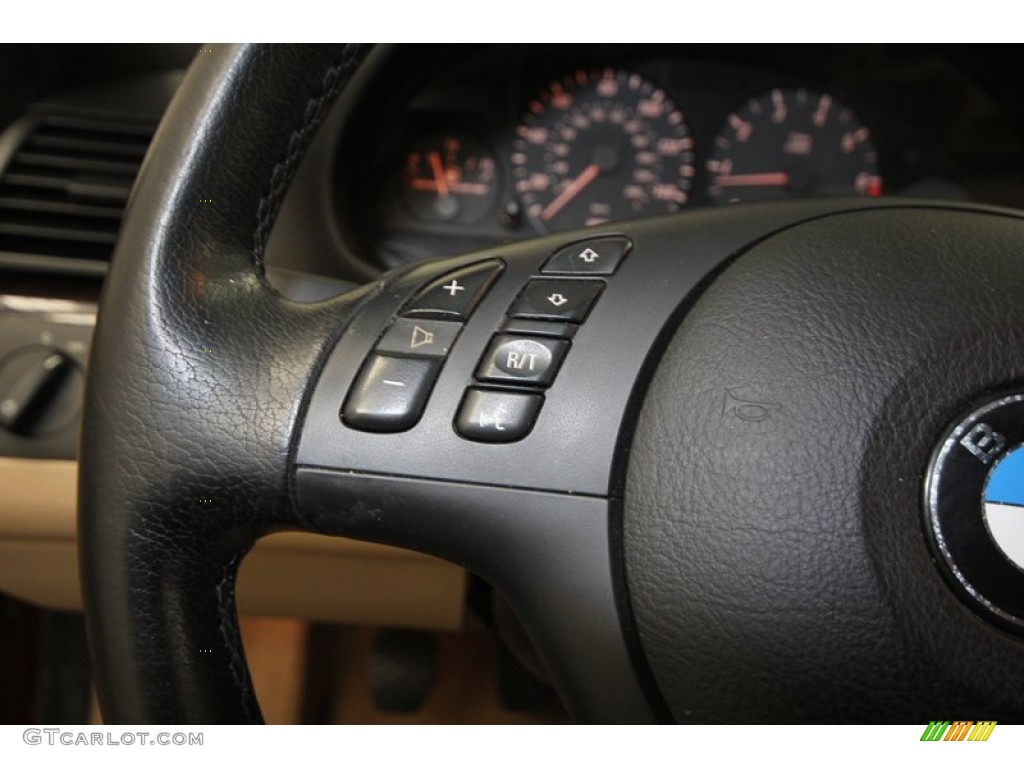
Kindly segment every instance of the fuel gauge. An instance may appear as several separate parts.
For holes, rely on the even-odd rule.
[[[411,213],[424,221],[451,223],[472,223],[480,220],[494,207],[499,192],[497,183],[495,158],[479,142],[467,136],[447,133],[431,135],[415,142],[407,153],[401,180],[401,197]]]

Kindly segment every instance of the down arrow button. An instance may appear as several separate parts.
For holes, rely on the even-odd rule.
[[[604,287],[604,282],[597,280],[558,280],[534,279],[529,282],[510,311],[510,317],[574,322],[578,323],[584,320],[594,302]]]

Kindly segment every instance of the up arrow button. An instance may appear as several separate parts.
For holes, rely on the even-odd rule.
[[[573,275],[612,275],[632,247],[631,241],[623,236],[607,236],[594,238],[571,244],[560,249],[552,255],[543,267],[542,272],[546,274]]]

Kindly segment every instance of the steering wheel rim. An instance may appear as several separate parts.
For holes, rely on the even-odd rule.
[[[420,549],[452,559],[487,577],[509,595],[572,715],[586,721],[721,720],[730,712],[700,702],[715,689],[715,676],[689,679],[686,665],[701,653],[675,658],[697,609],[674,597],[691,576],[671,553],[686,503],[660,480],[688,427],[659,411],[658,403],[677,403],[659,365],[694,333],[688,312],[726,269],[742,284],[747,266],[774,247],[801,265],[790,275],[814,269],[801,224],[829,246],[829,222],[848,214],[883,231],[955,233],[962,222],[1009,250],[1020,224],[1004,211],[945,212],[891,202],[872,214],[864,203],[818,201],[732,213],[719,211],[594,231],[632,240],[634,250],[618,273],[602,273],[598,310],[572,327],[568,355],[527,441],[486,452],[457,435],[451,421],[465,391],[523,393],[504,383],[487,385],[475,363],[496,333],[550,339],[553,327],[519,324],[504,311],[526,285],[547,273],[549,255],[574,239],[556,235],[478,255],[391,272],[372,285],[317,305],[294,305],[274,292],[263,277],[262,253],[278,207],[305,148],[329,106],[365,55],[365,46],[217,46],[197,59],[163,121],[134,192],[105,291],[91,359],[81,454],[80,529],[84,597],[99,699],[108,722],[259,722],[260,714],[243,655],[234,604],[236,566],[258,536],[288,528],[356,536]],[[746,708],[743,697],[772,690],[733,676],[735,715],[743,719],[910,718],[929,702],[1012,719],[1024,712],[1024,695],[1004,683],[1024,678],[1024,653],[1019,639],[965,609],[927,561],[923,536],[916,547],[914,579],[939,606],[934,618],[906,626],[900,611],[922,593],[889,588],[881,599],[885,641],[867,655],[870,662],[824,678],[823,692],[773,713],[767,700]],[[378,352],[375,342],[432,282],[482,262],[499,260],[501,275],[461,328],[418,426],[395,436],[375,434],[338,422],[339,403]],[[857,676],[896,648],[925,654],[886,691],[858,692]],[[886,585],[894,552],[878,546],[866,551],[860,588]],[[1014,359],[970,380],[974,397],[996,382],[1013,387],[1024,378],[1024,361]],[[725,413],[769,414],[776,404],[727,385]],[[947,666],[940,693],[909,697],[938,661]],[[603,372],[587,351],[605,338],[623,370]],[[775,651],[785,644],[785,630],[764,644],[751,632],[736,654]],[[995,655],[996,662],[957,659],[957,644],[967,640]],[[928,415],[932,421],[952,418],[965,399],[961,392]],[[553,469],[567,449],[587,452],[587,466]],[[831,691],[852,695],[854,707],[821,705]],[[420,462],[415,472],[392,457],[400,445]],[[1024,277],[1003,265],[993,273],[1024,286]],[[925,625],[943,635],[940,643],[919,637]],[[851,536],[876,537],[878,529],[851,527]],[[983,317],[975,331],[991,337],[994,323]],[[727,605],[707,619],[711,626],[737,607]],[[887,710],[866,708],[887,698],[899,702]],[[687,263],[676,262],[679,242],[687,243]],[[594,411],[579,424],[581,401]],[[616,331],[614,307],[629,329]],[[722,347],[714,333],[701,347]],[[715,322],[731,333],[728,313]],[[731,302],[753,296],[748,285]],[[650,306],[634,307],[640,290]]]
[[[260,532],[296,526],[285,468],[304,380],[324,350],[303,334],[327,338],[328,315],[344,318],[358,300],[349,298],[318,309],[300,308],[276,296],[263,277],[262,253],[278,205],[302,153],[330,103],[366,53],[366,47],[218,46],[213,53],[199,55],[165,117],[131,200],[102,303],[103,320],[92,353],[84,419],[80,489],[84,596],[100,698],[107,721],[253,722],[261,719],[240,647],[232,586],[238,561]],[[211,448],[233,431],[245,430],[249,451],[226,450],[248,466],[234,476],[250,478],[239,485],[201,476],[201,461],[171,478],[162,471],[109,463],[101,457],[145,455],[148,448],[129,449],[121,442],[144,422],[142,441],[159,440],[165,461],[184,462],[203,440],[162,430],[138,396],[139,382],[149,378],[147,399],[157,403],[167,393],[158,378],[179,376],[182,368],[192,370],[197,387],[192,400],[171,404],[166,418],[203,430],[194,413],[218,386],[249,388],[250,395],[220,403],[237,416],[235,425],[207,423]],[[143,540],[161,527],[146,507],[159,497],[178,515],[179,555],[192,550],[197,556],[191,567],[166,563]],[[254,332],[267,332],[246,351],[232,348],[230,326],[239,321],[239,311]],[[274,385],[251,388],[242,379],[258,380],[273,371]],[[152,616],[161,629],[148,634],[139,624],[141,615]],[[278,350],[255,364],[254,348]],[[189,543],[189,529],[212,546]],[[125,366],[137,365],[139,376],[125,376]],[[148,485],[159,474],[163,488]]]

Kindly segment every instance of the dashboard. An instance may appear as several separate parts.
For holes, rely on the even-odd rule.
[[[784,197],[852,195],[963,199],[1017,207],[1024,206],[1024,162],[1019,103],[994,61],[964,47],[910,46],[419,46],[381,51],[339,137],[332,181],[335,216],[347,253],[377,268],[389,268],[426,258],[472,251],[515,240],[622,219]]]

